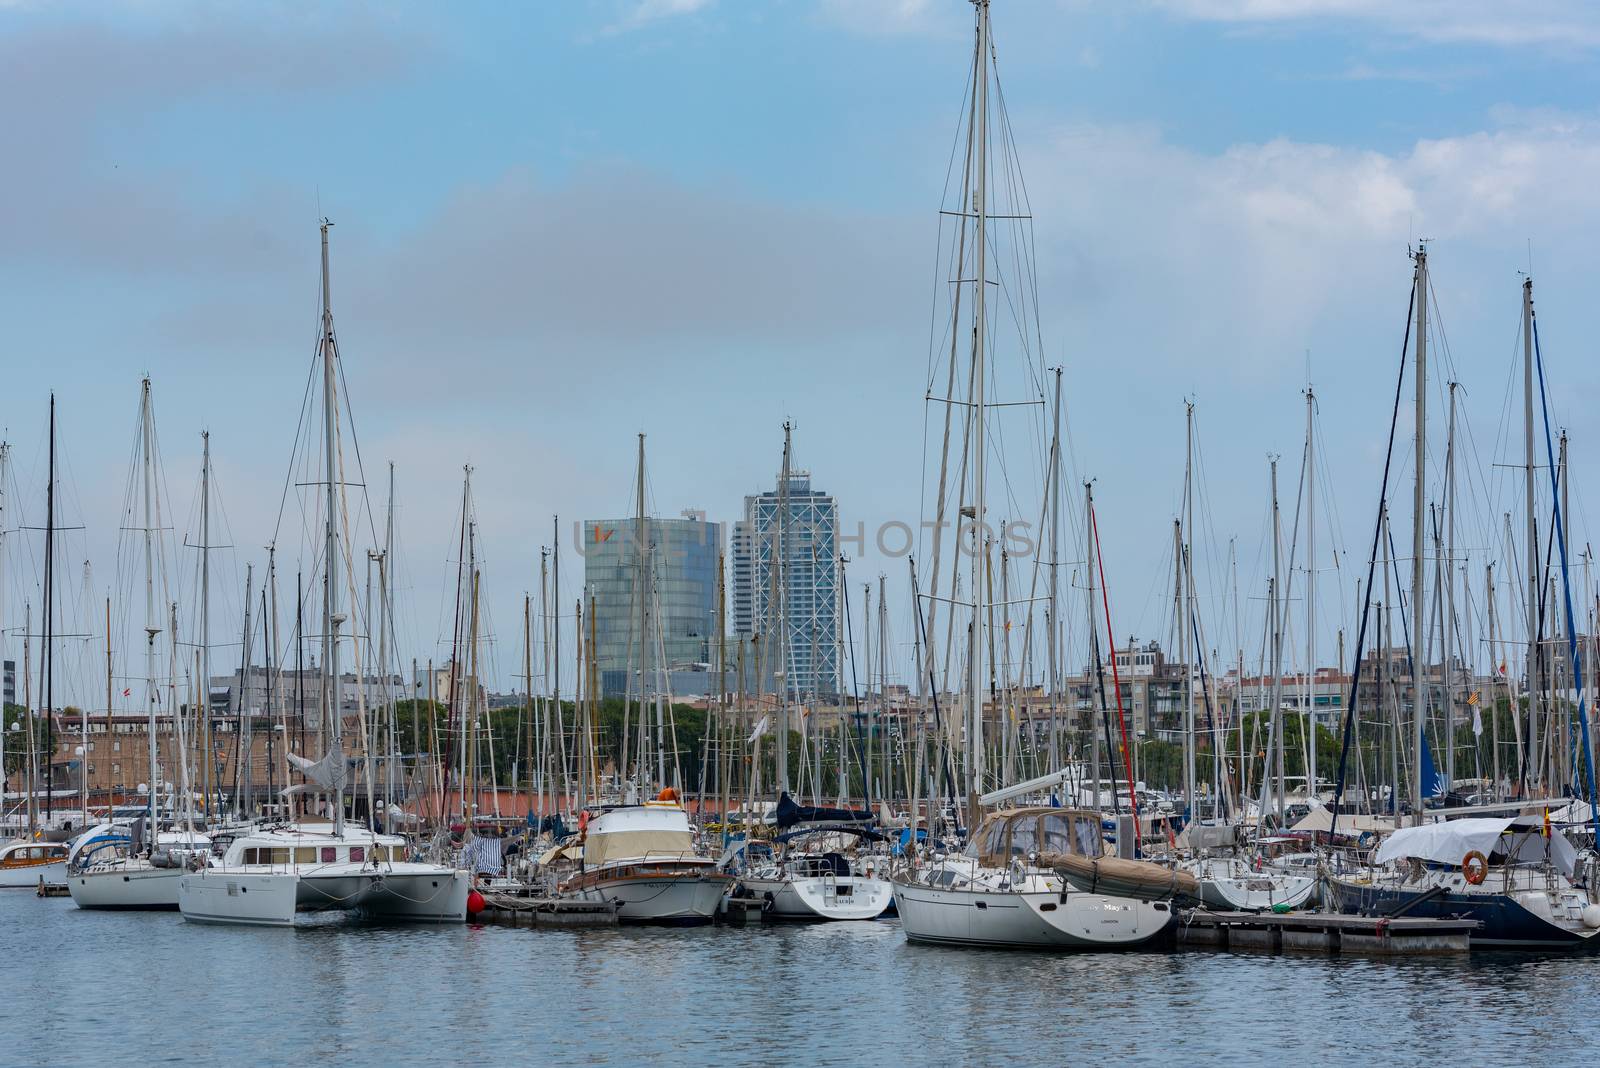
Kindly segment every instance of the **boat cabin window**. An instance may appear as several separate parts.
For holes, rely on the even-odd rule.
[[[1080,815],[1073,817],[1075,852],[1082,856],[1096,857],[1103,854],[1101,832],[1098,820],[1092,817]]]
[[[332,863],[337,861],[337,849],[334,847],[322,847],[320,851],[320,858],[322,863]]]
[[[974,858],[999,857],[1002,853],[1006,829],[1006,820],[992,817],[979,826],[970,839],[966,851],[967,855]]]
[[[1039,846],[1039,853],[1073,854],[1074,850],[1070,817],[1064,814],[1047,814],[1041,818],[1041,834]]]
[[[242,864],[288,864],[290,852],[288,848],[258,847],[247,847],[242,850]]]
[[[1038,848],[1038,821],[1034,818],[1020,818],[1010,821],[1009,855],[1014,858],[1024,857]]]
[[[365,859],[366,852],[364,847],[354,846],[349,849],[349,860],[352,862],[363,862]]]
[[[315,863],[316,859],[316,847],[294,847],[294,860],[296,864],[308,864]]]

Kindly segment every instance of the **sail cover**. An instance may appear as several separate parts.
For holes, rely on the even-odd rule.
[[[1469,818],[1400,829],[1388,837],[1378,849],[1375,860],[1379,865],[1400,859],[1419,859],[1445,865],[1460,865],[1468,853],[1476,851],[1498,862],[1508,855],[1514,862],[1534,863],[1549,859],[1565,876],[1572,876],[1576,859],[1574,848],[1559,833],[1545,835],[1541,818],[1517,817],[1513,818]]]
[[[777,802],[776,821],[779,828],[787,828],[803,823],[830,823],[871,822],[874,817],[870,811],[798,805],[786,791]]]

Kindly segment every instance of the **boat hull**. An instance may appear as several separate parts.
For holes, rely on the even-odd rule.
[[[910,942],[947,945],[1078,950],[1130,948],[1144,945],[1166,934],[1175,916],[1167,904],[1069,890],[1025,892],[930,887],[899,878],[894,883],[895,898],[905,936]]]
[[[711,923],[733,882],[733,877],[706,870],[627,874],[594,873],[577,877],[561,895],[574,900],[615,902],[619,923],[693,925]]]
[[[883,915],[893,903],[893,888],[889,882],[875,878],[844,876],[820,876],[771,879],[746,878],[742,881],[749,892],[763,901],[765,915],[776,919],[841,921],[873,920]]]
[[[74,902],[79,909],[102,910],[144,910],[157,911],[178,909],[178,880],[184,873],[184,868],[158,868],[145,864],[129,864],[71,874],[66,881]]]
[[[393,870],[307,873],[281,872],[244,872],[215,869],[182,875],[178,883],[179,908],[187,922],[268,926],[293,926],[301,915],[331,911],[351,912],[366,918],[407,922],[465,922],[470,881],[467,872],[421,865],[396,865]]]
[[[42,879],[45,884],[58,885],[66,881],[66,860],[58,860],[45,863],[10,866],[0,869],[0,889],[36,889]]]
[[[1329,880],[1329,895],[1338,911],[1385,916],[1404,909],[1407,916],[1478,920],[1479,927],[1470,934],[1471,946],[1485,948],[1556,948],[1574,949],[1600,946],[1600,930],[1555,922],[1535,911],[1544,896],[1526,893],[1472,893],[1450,892],[1424,899],[1429,887],[1409,888],[1335,878]]]
[[[1228,911],[1262,912],[1281,907],[1292,909],[1306,907],[1317,890],[1317,880],[1310,877],[1273,872],[1258,872],[1239,862],[1231,860],[1201,861],[1191,872],[1197,878],[1200,901],[1209,908]]]

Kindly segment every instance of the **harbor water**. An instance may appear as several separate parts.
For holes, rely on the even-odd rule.
[[[1539,956],[1493,953],[1401,960],[1224,954],[1208,951],[1075,954],[958,950],[907,945],[895,921],[748,928],[543,930],[482,925],[409,927],[333,924],[297,930],[199,927],[174,914],[82,912],[73,903],[14,892],[0,896],[0,941],[4,962],[0,1065],[283,1064],[987,1065],[1370,1063],[1521,1063],[1536,1049],[1540,1065],[1587,1063],[1599,1035],[1600,971],[1593,956]]]

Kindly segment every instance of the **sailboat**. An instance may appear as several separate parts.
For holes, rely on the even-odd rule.
[[[963,759],[969,832],[964,850],[922,857],[893,877],[897,909],[908,941],[940,944],[1064,948],[1105,948],[1137,946],[1163,935],[1173,922],[1172,896],[1194,887],[1192,878],[1130,858],[1107,858],[1100,813],[1090,810],[1034,807],[1004,808],[980,815],[982,806],[1003,806],[1036,791],[1032,782],[980,794],[985,783],[985,698],[991,684],[984,663],[995,621],[995,585],[990,572],[986,491],[989,400],[986,396],[991,361],[987,313],[991,219],[1005,218],[988,203],[991,39],[988,0],[974,0],[976,20],[966,159],[958,210],[961,246],[953,264],[957,302],[970,291],[971,399],[947,398],[970,419],[962,480],[970,479],[970,502],[959,509],[970,526],[970,571],[963,721],[955,737],[965,736]],[[967,315],[959,307],[952,319],[951,352],[966,333]],[[1122,867],[1113,890],[1101,887],[1098,873],[1111,861]]]
[[[350,766],[343,748],[340,687],[341,627],[348,621],[342,565],[351,559],[341,535],[343,471],[338,433],[338,350],[331,309],[327,219],[321,225],[321,320],[317,353],[322,372],[324,521],[322,554],[325,571],[323,612],[321,713],[328,749],[317,761],[291,754],[291,761],[308,781],[285,791],[289,795],[318,791],[331,798],[331,825],[292,823],[250,829],[214,840],[213,854],[201,868],[178,878],[178,903],[185,920],[201,923],[292,926],[300,914],[337,911],[405,921],[464,922],[470,885],[468,873],[453,865],[415,858],[406,838],[346,823],[344,801]],[[367,744],[368,818],[372,811],[373,753]],[[357,644],[358,678],[361,657]]]
[[[157,572],[167,559],[166,549],[157,545],[157,534],[162,528],[151,380],[146,377],[141,384],[136,457],[143,568],[145,655],[144,702],[147,714],[148,758],[147,807],[137,834],[120,834],[117,823],[104,824],[76,841],[70,858],[67,885],[77,908],[170,910],[178,908],[177,880],[189,863],[209,850],[210,840],[194,828],[191,792],[188,788],[188,759],[179,709],[167,710],[175,727],[175,757],[180,766],[182,787],[177,803],[179,823],[167,829],[160,806],[162,769],[158,756],[158,714],[164,689],[156,675],[158,638],[167,632],[169,651],[175,656],[176,638],[162,621],[157,604],[158,586],[165,597],[165,578]]]
[[[1414,254],[1415,378],[1418,410],[1411,661],[1417,699],[1411,725],[1412,774],[1410,781],[1412,825],[1393,832],[1377,849],[1367,870],[1329,876],[1329,893],[1340,910],[1372,914],[1462,917],[1479,921],[1471,936],[1472,945],[1515,948],[1592,946],[1600,932],[1600,908],[1571,844],[1553,827],[1547,814],[1536,812],[1507,817],[1431,820],[1423,803],[1447,787],[1431,757],[1424,730],[1422,611],[1423,553],[1426,366],[1429,292],[1427,250],[1419,247]],[[1537,551],[1531,533],[1534,523],[1533,387],[1536,368],[1543,400],[1543,372],[1533,311],[1532,279],[1523,280],[1522,329],[1524,348],[1526,490],[1531,553]],[[1575,727],[1588,737],[1587,708],[1571,613],[1561,495],[1554,492],[1557,472],[1549,444],[1549,424],[1546,410],[1546,439],[1563,584],[1567,592],[1568,637],[1578,701]],[[1592,804],[1595,786],[1587,745],[1583,745],[1582,769]],[[1530,625],[1530,701],[1534,690],[1537,631]]]

